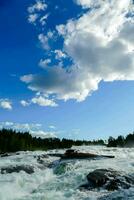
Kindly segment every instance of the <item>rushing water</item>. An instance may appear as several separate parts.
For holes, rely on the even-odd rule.
[[[109,159],[87,160],[79,160],[67,161],[59,165],[58,163],[54,165],[50,168],[43,166],[37,162],[37,156],[45,153],[40,151],[32,152],[22,152],[18,155],[14,155],[7,157],[0,158],[0,168],[7,166],[16,165],[29,165],[34,166],[35,173],[31,174],[28,174],[23,171],[18,173],[4,174],[0,174],[0,200],[95,200],[99,199],[103,200],[107,199],[108,200],[127,200],[129,199],[134,200],[134,188],[130,188],[125,190],[121,190],[112,192],[109,192],[103,189],[99,190],[85,191],[80,191],[78,188],[80,185],[86,182],[86,175],[90,172],[96,169],[101,168],[112,168],[119,171],[124,171],[127,173],[134,173],[134,148],[112,148],[89,146],[74,147],[74,148],[86,152],[96,153],[99,154],[113,155],[116,157],[113,159]],[[44,161],[50,163],[59,158],[50,157]],[[56,151],[55,152],[63,152],[63,150]]]

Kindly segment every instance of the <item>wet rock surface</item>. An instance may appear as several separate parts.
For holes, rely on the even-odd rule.
[[[14,152],[16,153],[1,153],[0,155],[1,159],[3,157],[7,157],[11,156],[20,155],[20,153],[18,152]]]
[[[23,171],[27,173],[27,174],[31,174],[34,173],[34,168],[31,166],[25,165],[22,165],[18,166],[14,166],[2,167],[1,170],[1,174],[15,173],[13,172],[18,173],[21,171]]]
[[[53,168],[59,164],[60,160],[58,159],[54,160],[50,160],[50,158],[48,154],[44,154],[36,156],[37,162],[39,164],[38,167],[39,169],[43,170],[47,168]]]
[[[40,164],[44,164],[46,159],[50,158],[49,157],[48,155],[44,154],[42,155],[38,155],[37,158],[37,162]]]
[[[103,158],[114,158],[114,156],[104,155],[100,155],[89,153],[80,152],[72,149],[68,149],[64,154],[47,154],[50,156],[60,157],[62,159],[88,159]]]
[[[1,155],[0,153],[0,157],[7,157],[11,155],[8,153],[2,153]]]
[[[80,189],[84,188],[85,189],[91,190],[97,188],[103,187],[105,189],[109,191],[112,191],[117,190],[122,188],[123,189],[127,189],[134,185],[134,175],[127,175],[122,172],[119,172],[112,169],[97,169],[87,175],[87,177],[88,183],[85,184],[80,186]]]

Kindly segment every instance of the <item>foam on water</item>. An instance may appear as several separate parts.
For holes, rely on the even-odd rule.
[[[134,200],[134,188],[112,192],[109,192],[103,189],[99,191],[98,190],[88,191],[80,191],[78,188],[80,185],[86,182],[86,175],[90,172],[98,168],[112,168],[119,171],[123,171],[127,173],[134,173],[134,148],[113,148],[90,146],[82,146],[80,147],[76,147],[74,148],[86,152],[88,152],[106,155],[113,155],[116,157],[113,159],[83,160],[67,161],[61,165],[50,168],[45,167],[41,168],[39,163],[37,161],[37,156],[45,153],[40,151],[32,152],[22,152],[18,155],[14,155],[7,157],[0,158],[0,168],[3,167],[13,165],[27,165],[34,166],[35,173],[29,175],[22,171],[18,173],[6,174],[0,174],[0,200],[95,200],[99,199],[104,200],[109,199],[113,200],[117,199],[121,199],[125,200],[129,199]],[[47,159],[50,163],[58,158],[51,158]],[[63,150],[59,150],[58,152],[64,152]],[[50,151],[58,153],[57,151]]]

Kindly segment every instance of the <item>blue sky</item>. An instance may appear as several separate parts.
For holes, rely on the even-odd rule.
[[[107,138],[111,135],[115,137],[120,134],[126,134],[134,130],[133,122],[134,114],[133,110],[134,94],[134,38],[133,33],[134,29],[133,8],[133,1],[129,0],[108,1],[105,2],[101,0],[94,1],[90,0],[68,0],[70,1],[56,0],[52,1],[46,0],[28,0],[20,1],[16,0],[8,1],[0,1],[0,88],[0,127],[12,128],[22,130],[28,130],[33,134],[44,137],[48,136],[54,136],[79,139],[86,139]]]

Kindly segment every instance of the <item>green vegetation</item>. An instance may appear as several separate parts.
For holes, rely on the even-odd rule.
[[[65,148],[69,148],[75,145],[79,146],[84,144],[85,145],[104,145],[104,141],[103,140],[85,141],[76,140],[76,141],[68,139],[64,139],[60,140],[59,138],[51,138],[43,139],[35,137],[32,137],[28,132],[22,133],[7,129],[3,129],[1,130],[0,131],[0,153],[11,152],[21,151],[30,150],[43,150],[54,149]]]
[[[0,153],[11,152],[22,151],[29,150],[33,151],[34,150],[41,150],[56,149],[69,148],[73,146],[74,145],[78,146],[83,145],[106,145],[104,141],[102,140],[96,140],[90,141],[82,140],[78,140],[64,139],[64,138],[60,140],[59,138],[49,138],[43,139],[35,137],[33,137],[27,132],[23,133],[14,131],[15,130],[3,129],[1,130],[0,131]],[[107,146],[110,147],[134,147],[134,133],[130,134],[125,137],[121,136],[118,136],[118,138],[109,137]]]
[[[109,137],[108,141],[108,145],[106,146],[111,147],[134,147],[134,133],[130,134],[129,133],[126,137],[122,136],[121,135],[116,138],[116,139],[112,137]]]

